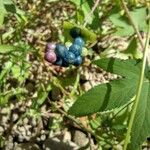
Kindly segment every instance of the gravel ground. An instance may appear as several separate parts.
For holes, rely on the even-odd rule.
[[[45,101],[43,105],[39,110],[41,113],[39,114],[31,108],[32,102],[32,98],[30,98],[31,94],[33,96],[31,92],[28,101],[13,101],[6,107],[0,108],[0,134],[5,142],[3,143],[6,150],[17,149],[46,149],[50,149],[54,150],[59,149],[78,149],[78,148],[86,145],[89,141],[87,135],[80,131],[74,128],[70,131],[58,126],[64,126],[66,122],[62,122],[63,120],[62,114],[56,113],[51,112],[48,101]],[[82,88],[86,91],[98,84],[108,82],[108,80],[117,78],[117,75],[112,75],[93,66],[88,66],[90,67],[85,67],[81,68],[81,79],[80,84]],[[57,95],[57,97],[53,95],[49,97],[52,100],[58,100],[62,99],[62,95],[61,91],[57,88],[53,90],[53,94]],[[42,73],[42,77],[36,76],[33,77],[34,81],[36,79],[37,82],[41,79],[45,79],[45,82],[51,78],[45,78],[45,75],[41,67],[37,67]],[[32,84],[32,76],[29,83]],[[33,66],[34,71],[38,72]],[[33,95],[35,92],[33,89]],[[36,86],[38,83],[35,83]],[[53,124],[52,126],[49,124]],[[74,132],[74,134],[71,133]]]
[[[32,64],[30,68],[30,72],[29,76],[24,85],[28,93],[25,96],[25,100],[21,101],[16,100],[16,97],[12,97],[9,102],[7,106],[0,107],[0,144],[3,150],[38,150],[42,149],[47,150],[76,150],[82,147],[90,150],[90,148],[85,148],[90,144],[93,150],[97,148],[95,144],[93,139],[89,141],[89,135],[88,135],[68,122],[64,116],[64,115],[55,110],[49,103],[50,102],[46,99],[40,106],[35,109],[34,103],[38,100],[38,96],[37,92],[42,83],[46,88],[49,84],[53,83],[54,77],[63,77],[68,73],[68,69],[63,68],[54,66],[47,63],[42,60],[43,55],[45,47],[45,43],[48,41],[58,41],[58,34],[62,35],[62,30],[58,28],[62,21],[68,19],[68,15],[63,12],[74,15],[74,6],[68,2],[61,1],[58,3],[48,3],[41,10],[39,6],[44,5],[44,3],[40,1],[35,1],[33,0],[28,2],[24,2],[24,6],[20,5],[20,1],[18,1],[18,5],[21,9],[25,10],[31,15],[31,20],[36,20],[31,24],[27,24],[25,28],[22,32],[22,40],[32,45],[39,51],[36,53],[40,54],[40,58],[33,54],[28,54],[28,60]],[[89,63],[91,58],[87,57],[83,66],[79,68],[80,72],[80,79],[79,83],[83,91],[87,91],[94,86],[99,84],[108,82],[109,80],[118,79],[117,75],[113,75],[104,71]],[[120,41],[116,38],[110,39],[112,38],[107,37],[108,40],[104,39],[96,44],[96,48],[94,48],[96,54],[104,49],[109,46],[112,41],[118,40],[118,45],[115,45],[114,48],[119,46],[125,45],[124,43],[125,39],[120,39]],[[63,101],[63,91],[55,85],[53,89],[49,93],[48,98],[52,101],[60,103]],[[15,80],[9,76],[7,80],[8,81],[15,84]],[[72,86],[66,86],[64,89],[68,91],[72,89]],[[76,69],[72,68],[71,72],[72,74],[72,69],[76,77]],[[15,27],[17,23],[12,21],[11,24]],[[8,58],[3,58],[2,62],[3,61]],[[9,86],[5,88],[9,89]],[[100,50],[97,52],[96,50]]]

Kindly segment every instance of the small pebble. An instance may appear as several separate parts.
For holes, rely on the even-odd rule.
[[[27,107],[30,107],[32,105],[32,101],[30,99],[26,104]]]
[[[4,131],[4,129],[1,125],[0,127],[0,133],[1,135]]]
[[[46,139],[46,135],[41,135],[40,139],[43,141]]]
[[[17,113],[14,113],[12,116],[12,121],[15,122],[19,117]]]
[[[84,91],[85,90],[86,91],[90,90],[92,86],[91,85],[89,81],[83,84]]]
[[[5,115],[8,114],[9,111],[8,108],[3,108],[0,113]]]
[[[3,123],[1,124],[7,124],[8,120],[8,116],[2,116],[1,122]]]
[[[88,139],[86,135],[86,134],[83,133],[83,132],[76,130],[73,138],[75,143],[80,146],[81,146],[81,147],[86,145],[88,143]]]
[[[36,126],[37,124],[36,119],[34,118],[32,118],[31,124],[32,126]]]
[[[18,127],[18,131],[19,131],[24,134],[26,130],[25,130],[24,126],[20,126],[22,127]]]
[[[29,122],[28,118],[24,118],[23,120],[23,124],[28,124],[28,120]]]
[[[71,141],[71,133],[68,131],[66,131],[63,138],[64,141]]]
[[[13,149],[13,143],[10,143],[10,141],[7,145],[7,149],[13,150],[11,149]]]
[[[11,102],[10,107],[11,110],[14,109],[14,104],[12,103]]]
[[[23,142],[24,138],[22,135],[19,135],[18,137],[18,141],[21,142]]]

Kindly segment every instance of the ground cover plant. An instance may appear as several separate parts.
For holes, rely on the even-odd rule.
[[[66,0],[62,1],[56,0],[29,0],[25,1],[11,0],[0,0],[0,148],[8,150],[25,149],[34,149],[71,150],[80,149],[103,150],[134,150],[149,149],[150,125],[150,120],[149,116],[150,112],[150,52],[149,48],[150,28],[150,3],[147,1],[130,0],[132,1],[118,0]]]

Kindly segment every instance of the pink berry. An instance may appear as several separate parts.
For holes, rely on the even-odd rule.
[[[45,54],[45,60],[46,60],[51,63],[54,63],[56,61],[57,57],[54,51],[47,51]]]
[[[46,51],[51,50],[55,50],[56,46],[56,44],[52,43],[48,43],[46,47]]]

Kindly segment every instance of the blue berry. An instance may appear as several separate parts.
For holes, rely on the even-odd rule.
[[[69,51],[73,53],[75,56],[79,56],[82,52],[82,47],[76,44],[72,44],[69,48]]]
[[[76,44],[82,47],[86,44],[85,43],[82,37],[77,37],[76,39],[75,37],[74,44]]]
[[[68,50],[64,58],[64,60],[69,64],[73,64],[75,59],[75,57],[74,53],[73,53],[69,51]]]
[[[75,27],[70,30],[70,34],[72,38],[75,38],[81,35],[81,29],[76,27]]]
[[[58,57],[57,58],[57,59],[55,63],[54,64],[61,66],[62,66],[62,62],[63,62],[62,58]]]
[[[63,59],[62,63],[62,67],[68,67],[70,65]]]
[[[67,47],[63,46],[65,45],[60,44],[56,44],[56,50],[55,48],[56,54],[57,56],[63,58],[64,58],[66,51],[68,51]]]
[[[76,57],[76,58],[74,62],[74,65],[77,66],[81,65],[82,63],[82,58],[83,57],[80,56]]]

